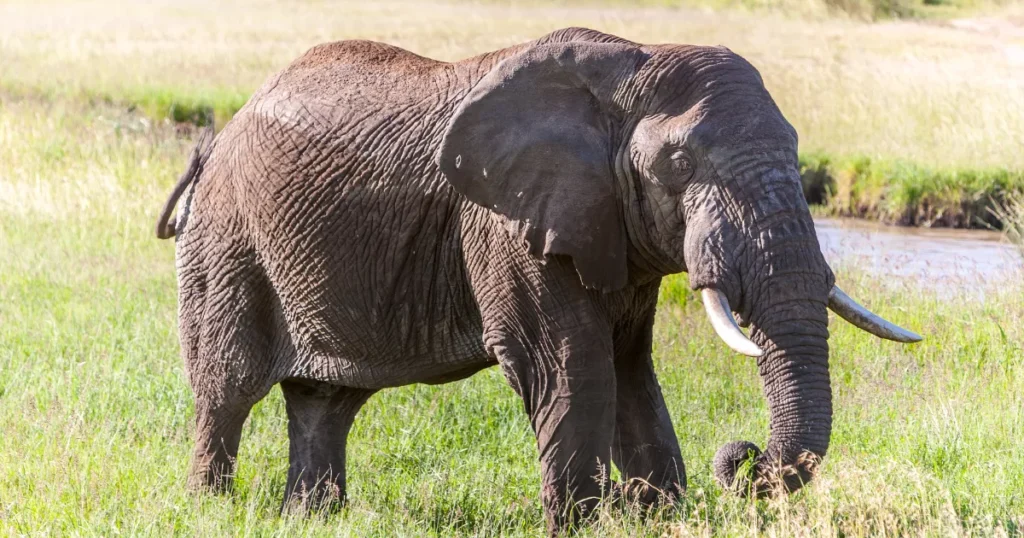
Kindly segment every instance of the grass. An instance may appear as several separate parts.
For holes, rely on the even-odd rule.
[[[778,12],[791,16],[811,17],[842,16],[865,20],[912,18],[946,18],[993,10],[1005,5],[1011,4],[1014,0],[636,0],[632,1],[620,0],[559,0],[554,2],[538,2],[533,3],[573,5],[583,4],[621,6],[625,5],[667,8],[704,8]]]
[[[593,27],[640,41],[725,44],[757,65],[777,102],[801,135],[801,149],[805,162],[825,162],[829,188],[838,196],[828,211],[907,224],[978,225],[988,214],[988,199],[1002,200],[1004,187],[1022,190],[1024,123],[1024,26],[1020,8],[1004,8],[1001,18],[977,19],[967,25],[894,21],[874,24],[831,18],[795,18],[759,11],[710,12],[683,8],[667,10],[656,5],[698,5],[706,0],[679,3],[650,1],[643,7],[627,7],[611,0],[588,4],[575,0],[553,5],[539,2],[525,6],[498,3],[308,2],[298,5],[267,0],[244,4],[234,0],[213,4],[195,1],[139,4],[110,0],[99,10],[92,4],[50,0],[43,2],[0,2],[0,57],[4,57],[0,93],[50,101],[131,106],[156,122],[165,118],[223,125],[263,80],[314,44],[344,38],[382,39],[430,57],[453,60],[531,39],[557,28],[573,25]],[[779,4],[781,9],[800,12],[795,6]],[[813,4],[816,0],[780,0]]]
[[[245,430],[236,493],[227,497],[191,497],[183,488],[192,434],[192,403],[176,346],[173,247],[152,238],[151,222],[172,177],[181,167],[187,144],[173,125],[152,124],[108,106],[74,110],[29,100],[0,100],[0,160],[3,164],[0,198],[0,491],[0,534],[261,535],[535,535],[543,531],[535,447],[520,403],[494,368],[466,381],[437,387],[411,386],[376,395],[358,419],[351,437],[351,504],[336,516],[310,519],[277,516],[287,465],[286,420],[279,391],[257,406]],[[734,439],[765,440],[768,417],[754,363],[728,352],[707,327],[699,303],[681,276],[666,280],[657,322],[655,352],[659,374],[689,467],[690,493],[681,504],[642,520],[635,511],[606,507],[586,536],[794,535],[1021,535],[1024,528],[1024,444],[1024,362],[1020,361],[1024,307],[1020,292],[998,294],[983,305],[968,297],[939,297],[899,284],[886,286],[851,269],[839,275],[844,286],[882,314],[928,335],[925,343],[911,348],[884,343],[832,319],[832,373],[837,412],[832,448],[819,479],[805,492],[781,501],[751,503],[723,494],[713,480],[710,463],[717,446]]]
[[[866,157],[835,159],[823,154],[801,155],[801,172],[806,198],[813,204],[818,204],[820,213],[833,216],[868,218],[890,224],[909,226],[1003,229],[1013,235],[1012,212],[999,210],[1024,194],[1024,170],[1019,171],[1000,168],[979,169],[931,168],[906,161],[878,159]]]
[[[646,41],[724,42],[755,61],[810,154],[867,155],[872,167],[902,159],[940,169],[1021,169],[1021,78],[992,36],[921,24],[773,19],[771,29],[750,14],[561,6],[533,10],[488,4],[373,4],[181,3],[152,6],[0,2],[0,348],[0,535],[167,535],[532,536],[543,533],[536,448],[521,404],[494,368],[459,383],[388,390],[373,397],[354,426],[350,444],[350,504],[337,515],[310,519],[277,515],[287,468],[286,418],[278,390],[257,406],[245,428],[236,492],[228,497],[192,497],[183,488],[191,446],[193,405],[177,351],[173,247],[152,237],[152,223],[186,156],[194,128],[162,120],[176,106],[185,117],[209,107],[226,119],[263,77],[315,42],[344,37],[375,37],[448,60],[531,38],[555,27],[581,23]],[[655,334],[656,365],[688,467],[690,490],[683,502],[642,519],[635,510],[604,507],[584,536],[731,536],[1024,535],[1024,360],[1024,288],[992,286],[985,299],[880,280],[849,267],[836,270],[845,289],[880,313],[927,336],[924,343],[909,348],[881,342],[833,318],[830,345],[836,416],[831,450],[817,482],[789,499],[752,503],[723,494],[712,478],[710,461],[720,444],[735,439],[766,440],[768,417],[754,363],[727,351],[712,333],[683,276],[665,280]],[[827,165],[845,171],[846,161],[835,159]]]

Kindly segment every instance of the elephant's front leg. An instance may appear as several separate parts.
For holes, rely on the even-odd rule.
[[[615,333],[616,407],[616,424],[612,450],[613,459],[622,476],[624,493],[627,498],[651,505],[662,497],[673,498],[686,489],[686,474],[677,439],[651,360],[652,331],[654,310],[652,305],[649,313],[633,325],[622,328]]]
[[[484,342],[488,350],[499,363],[510,384],[522,398],[536,436],[543,476],[541,496],[549,531],[556,534],[571,527],[594,508],[603,495],[608,494],[612,439],[615,421],[615,386],[614,355],[611,325],[597,305],[600,295],[584,289],[571,264],[562,259],[552,259],[545,265],[519,260],[526,267],[509,270],[509,263],[491,263],[481,266],[485,271],[475,277],[474,287],[483,320]],[[500,243],[490,249],[493,256],[507,246]]]
[[[575,332],[548,339],[535,349],[527,349],[533,345],[515,343],[503,348],[499,361],[510,382],[522,398],[536,436],[543,476],[541,496],[549,529],[553,535],[573,527],[592,511],[601,498],[609,492],[610,484],[611,445],[615,420],[615,381],[610,346],[602,344],[608,335],[581,329]]]

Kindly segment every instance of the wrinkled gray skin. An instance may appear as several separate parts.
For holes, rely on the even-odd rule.
[[[286,397],[291,447],[287,498],[313,507],[345,495],[345,438],[359,408],[376,390],[413,383],[442,383],[464,378],[497,362],[522,400],[535,432],[543,471],[542,501],[552,533],[570,527],[608,489],[607,470],[613,461],[626,481],[625,489],[647,503],[685,490],[684,464],[651,362],[652,325],[661,276],[687,270],[693,289],[721,289],[764,353],[757,361],[771,414],[771,435],[764,453],[749,443],[730,443],[715,456],[716,475],[733,485],[737,467],[749,454],[757,458],[747,490],[798,489],[828,448],[832,419],[826,303],[834,279],[821,254],[797,172],[797,135],[773,102],[754,67],[726,48],[636,44],[588,29],[559,30],[538,40],[455,63],[436,62],[385,44],[352,40],[316,46],[264,85],[204,152],[177,228],[181,345],[196,403],[198,437],[189,481],[194,488],[227,488],[247,413],[278,382]]]

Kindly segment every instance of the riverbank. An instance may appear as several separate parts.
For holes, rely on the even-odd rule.
[[[1002,229],[1003,223],[999,214],[1007,199],[1024,192],[1024,170],[992,168],[934,168],[907,161],[857,157],[837,158],[818,153],[800,155],[801,178],[808,201],[822,215],[859,218],[903,226]]]

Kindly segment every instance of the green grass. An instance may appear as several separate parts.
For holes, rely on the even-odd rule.
[[[101,104],[92,107],[3,98],[0,107],[0,535],[154,535],[533,536],[543,532],[536,450],[521,404],[495,368],[462,382],[437,387],[415,386],[385,391],[372,398],[352,429],[349,466],[351,503],[337,515],[310,519],[278,515],[287,465],[286,417],[278,390],[257,406],[245,428],[236,491],[224,497],[190,496],[184,488],[192,435],[193,404],[178,355],[173,246],[152,238],[152,221],[183,162],[191,133]],[[666,279],[654,337],[656,365],[688,467],[690,490],[683,502],[642,519],[635,510],[604,506],[586,536],[826,535],[1024,535],[1024,364],[1021,347],[1024,307],[1021,290],[1002,290],[983,304],[966,297],[933,294],[848,271],[838,275],[845,288],[884,315],[927,336],[925,343],[911,347],[881,342],[833,318],[830,346],[836,414],[832,445],[819,479],[803,492],[779,501],[751,503],[722,492],[712,478],[710,461],[719,445],[735,439],[766,440],[768,416],[754,362],[727,351],[707,326],[699,303],[682,276]]]
[[[835,159],[823,154],[801,154],[801,172],[805,195],[811,203],[821,205],[820,213],[837,216],[867,218],[891,224],[914,226],[1005,229],[1012,232],[1012,215],[998,209],[1024,193],[1024,172],[997,168],[979,169],[931,168],[905,161],[877,159],[866,157]]]
[[[921,222],[976,218],[985,195],[1018,187],[1024,164],[1024,79],[1005,38],[930,24],[780,17],[749,12],[578,5],[516,7],[499,3],[193,2],[87,4],[49,0],[0,2],[0,396],[0,535],[174,535],[533,536],[543,532],[536,449],[521,404],[494,368],[459,383],[388,390],[374,396],[356,421],[350,443],[350,504],[326,519],[278,516],[287,465],[286,417],[278,390],[257,406],[245,428],[236,491],[228,497],[191,496],[183,489],[192,439],[193,404],[178,355],[173,245],[153,238],[152,223],[184,163],[195,129],[175,121],[223,123],[265,77],[317,42],[354,37],[384,40],[436,58],[455,59],[530,39],[560,26],[586,25],[642,41],[726,44],[756,64],[780,106],[799,131],[809,191],[831,193],[830,208],[899,221],[909,212]],[[765,444],[768,415],[754,363],[725,350],[708,326],[684,276],[665,279],[655,334],[655,362],[688,467],[690,490],[680,503],[643,519],[631,508],[603,507],[588,536],[994,536],[1024,536],[1024,289],[1015,284],[986,291],[985,298],[934,291],[836,268],[842,287],[883,315],[925,335],[925,342],[909,348],[879,341],[834,318],[830,327],[836,415],[831,449],[817,481],[796,496],[771,502],[748,502],[723,493],[712,478],[710,461],[720,444],[742,438]],[[955,217],[938,207],[960,207]]]

